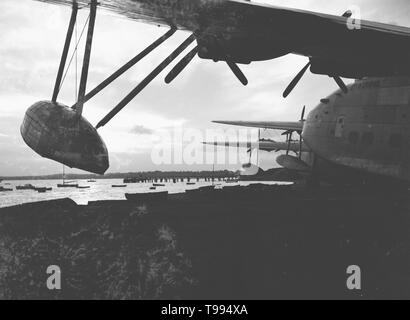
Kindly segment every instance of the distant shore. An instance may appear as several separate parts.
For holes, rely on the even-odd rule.
[[[121,179],[133,177],[148,178],[186,178],[190,177],[195,178],[199,177],[200,178],[214,176],[215,178],[222,177],[233,177],[237,174],[232,171],[224,170],[222,171],[160,171],[138,172],[116,173],[108,173],[104,175],[88,174],[66,174],[65,178],[69,180],[101,179]],[[60,172],[59,174],[45,175],[21,176],[0,176],[0,180],[6,181],[19,180],[55,180],[62,179],[62,175]]]
[[[93,174],[66,174],[65,177],[68,180],[113,179],[138,178],[145,179],[170,179],[174,178],[179,179],[194,178],[192,179],[198,178],[202,179],[212,177],[217,178],[231,178],[238,177],[240,173],[227,170],[220,170],[218,171],[156,171],[138,172],[116,173],[108,173],[102,176]],[[275,168],[263,171],[254,176],[241,176],[239,180],[268,181],[294,181],[302,178],[295,172],[282,168]],[[0,181],[27,180],[62,180],[62,174],[53,174],[51,175],[16,176],[0,176]]]

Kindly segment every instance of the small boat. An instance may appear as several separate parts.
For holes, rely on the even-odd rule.
[[[62,184],[57,184],[57,187],[60,188],[78,188],[78,184],[73,181],[66,181],[65,176],[65,166],[63,165]]]
[[[9,192],[14,190],[10,188],[5,188],[1,186],[0,187],[0,192]]]
[[[148,189],[152,190],[156,190],[156,188],[157,187],[153,186]]]
[[[130,194],[126,193],[125,196],[127,200],[138,203],[144,203],[151,202],[158,203],[162,201],[166,201],[168,198],[168,190],[163,192],[146,193],[142,193]]]
[[[112,185],[112,188],[123,188],[127,187],[127,185]]]
[[[195,185],[197,183],[193,182],[187,182],[187,185]]]
[[[155,183],[152,185],[155,187],[165,187],[165,184],[161,184]]]
[[[233,179],[231,180],[226,180],[225,183],[230,184],[238,183],[239,181],[240,180]]]
[[[90,183],[95,183],[97,181],[95,180],[91,180],[93,179],[86,181]]]
[[[22,186],[18,186],[17,185],[16,190],[36,190],[36,186],[35,188],[34,186],[30,184],[26,184]]]
[[[64,184],[58,184],[57,187],[60,188],[78,188],[78,184],[62,183]]]
[[[77,186],[78,189],[88,189],[91,187],[89,186]]]
[[[47,193],[45,192],[50,191],[53,189],[50,187],[39,187],[34,189],[39,193]]]
[[[215,186],[213,185],[209,186],[205,186],[198,188],[198,190],[203,192],[212,191],[215,189]]]

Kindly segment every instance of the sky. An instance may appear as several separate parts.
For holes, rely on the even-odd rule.
[[[162,132],[171,132],[176,128],[201,130],[205,138],[206,130],[218,130],[232,136],[237,130],[210,123],[214,120],[265,120],[290,121],[299,120],[302,108],[305,104],[308,111],[313,109],[321,99],[337,89],[337,85],[327,77],[307,73],[289,98],[283,100],[282,92],[307,61],[305,57],[289,55],[278,59],[241,66],[249,81],[249,85],[245,87],[240,84],[225,64],[196,58],[171,85],[166,85],[163,79],[170,67],[164,72],[106,126],[99,130],[110,153],[110,172],[123,172],[161,170],[204,170],[213,168],[208,164],[155,164],[152,159],[152,149]],[[0,176],[51,174],[61,172],[61,165],[53,161],[41,158],[25,145],[19,131],[26,109],[36,101],[51,99],[52,92],[70,15],[70,8],[47,4],[29,0],[0,0]],[[165,32],[165,28],[142,24],[100,11],[97,18],[90,68],[88,88],[93,87]],[[332,14],[340,15],[353,5],[359,8],[363,19],[410,27],[410,2],[405,0],[266,0],[259,2]],[[85,105],[83,115],[94,125],[188,36],[187,32],[179,31],[175,35],[109,87]],[[70,106],[75,100],[75,71],[71,68],[58,100]],[[275,166],[275,155],[260,152],[261,167],[267,169]],[[78,27],[80,31],[89,13],[80,11]],[[216,169],[236,169],[238,165],[218,165]],[[278,138],[278,133],[262,132],[263,137]],[[246,150],[241,150],[241,156],[246,158]],[[66,172],[79,173],[78,169]],[[83,51],[80,46],[80,58]]]

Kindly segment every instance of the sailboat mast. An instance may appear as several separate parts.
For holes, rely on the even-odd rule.
[[[62,179],[64,185],[65,183],[65,167],[63,164],[63,170]]]

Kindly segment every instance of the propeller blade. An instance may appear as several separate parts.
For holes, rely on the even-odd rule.
[[[293,90],[299,82],[304,75],[311,64],[310,60],[309,63],[299,72],[286,89],[283,94],[283,97],[286,98]]]
[[[333,78],[336,82],[340,88],[345,94],[348,93],[348,89],[347,87],[341,78],[337,76],[334,76]]]
[[[248,81],[246,77],[240,69],[237,64],[236,64],[228,59],[227,59],[226,63],[241,83],[245,86],[248,84]]]
[[[302,111],[301,120],[303,122],[305,118],[305,116],[306,106],[304,106]]]
[[[173,68],[165,78],[165,82],[168,84],[172,82],[187,66],[197,54],[199,49],[197,45],[194,49],[193,49]]]
[[[284,132],[280,135],[284,136],[288,135],[293,132],[290,130],[288,130]]]

